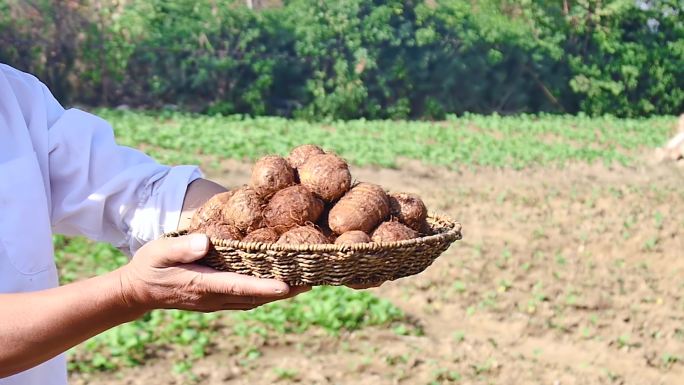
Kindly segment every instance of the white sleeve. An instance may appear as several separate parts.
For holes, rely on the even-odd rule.
[[[51,198],[51,219],[54,231],[68,235],[84,235],[92,239],[110,243],[131,255],[146,242],[159,237],[165,232],[175,230],[178,222],[188,184],[201,176],[199,169],[193,166],[182,166],[170,167],[159,164],[142,152],[116,144],[111,126],[101,118],[77,109],[64,110],[51,124],[48,131],[49,167]]]

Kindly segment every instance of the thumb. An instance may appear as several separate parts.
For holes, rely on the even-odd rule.
[[[156,267],[167,267],[182,264],[192,263],[205,255],[209,247],[209,240],[205,234],[191,234],[189,235],[171,238],[164,238],[152,241],[146,244],[136,253],[136,257],[140,256],[149,261]]]

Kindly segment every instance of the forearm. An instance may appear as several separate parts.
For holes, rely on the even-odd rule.
[[[127,304],[122,293],[120,271],[117,270],[101,276],[48,290],[28,293],[6,294],[0,295],[0,378],[14,374],[39,364],[65,351],[79,343],[114,326],[133,320],[144,314],[144,310]]]
[[[187,189],[179,222],[178,227],[179,230],[186,229],[190,222],[195,211],[205,202],[214,195],[227,191],[226,188],[212,181],[205,179],[198,179],[189,184]]]

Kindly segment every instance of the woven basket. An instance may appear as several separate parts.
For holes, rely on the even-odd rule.
[[[434,235],[397,242],[365,243],[343,245],[331,244],[290,245],[284,244],[271,244],[210,238],[213,246],[200,263],[210,266],[218,270],[280,280],[291,285],[340,285],[382,282],[417,274],[423,271],[455,241],[461,239],[461,224],[445,216],[430,215],[428,221]],[[166,237],[183,236],[185,232],[165,234]]]

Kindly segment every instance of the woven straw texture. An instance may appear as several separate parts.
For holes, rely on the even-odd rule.
[[[325,244],[295,245],[248,242],[210,238],[212,246],[207,254],[200,262],[216,269],[264,278],[272,278],[294,285],[336,285],[359,284],[388,281],[417,274],[423,271],[455,241],[462,238],[461,225],[446,216],[430,215],[428,221],[434,235],[397,242],[367,243],[345,245]],[[185,234],[181,233],[167,233],[166,238]]]

